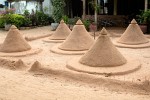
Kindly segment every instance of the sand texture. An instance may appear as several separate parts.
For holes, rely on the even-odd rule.
[[[97,75],[80,72],[68,69],[66,66],[67,62],[75,57],[79,58],[84,55],[62,55],[56,54],[50,51],[50,47],[51,48],[57,45],[57,43],[48,43],[41,41],[44,39],[40,38],[29,42],[30,46],[33,48],[40,48],[44,50],[36,55],[13,57],[0,57],[0,100],[113,100],[111,99],[118,100],[150,100],[150,71],[149,73],[150,67],[150,48],[139,49],[121,48],[117,48],[125,59],[132,58],[136,58],[136,61],[142,64],[140,69],[129,74],[119,75]],[[38,35],[38,36],[52,33],[50,30],[50,26],[46,26],[44,27],[40,27],[28,30],[20,30],[24,37],[34,36]],[[7,35],[7,31],[0,30],[0,44],[3,43]],[[119,32],[115,27],[115,30],[109,30],[109,32]],[[109,38],[113,41],[115,41],[116,37]]]

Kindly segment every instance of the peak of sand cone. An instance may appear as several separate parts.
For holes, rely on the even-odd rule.
[[[41,68],[41,63],[39,61],[35,61],[37,62],[34,62],[29,71],[35,71],[40,68]]]
[[[76,23],[76,25],[83,25],[82,21],[79,19]]]
[[[0,48],[0,52],[4,52],[8,53],[15,52],[20,52],[29,50],[32,48],[30,46],[20,33],[18,29],[16,27],[16,30],[14,25],[13,24],[9,31],[3,43]]]
[[[66,24],[67,23],[61,22],[64,20],[61,20],[61,21],[55,32],[50,36],[50,39],[55,40],[65,40],[67,37],[71,32],[71,31]]]
[[[18,28],[14,25],[13,25],[9,28],[12,29],[16,29]]]
[[[143,44],[149,42],[149,41],[144,35],[139,26],[135,20],[134,18],[131,22],[131,24],[130,24],[122,35],[117,42],[124,44],[133,45]]]
[[[16,62],[15,63],[15,69],[25,69],[26,67],[26,66],[22,60],[20,59]]]
[[[131,24],[137,24],[136,20],[134,18],[131,22]]]
[[[64,22],[63,18],[60,22],[60,23],[64,23]]]
[[[78,61],[82,64],[95,67],[110,67],[122,65],[126,63],[127,62],[125,58],[122,55],[116,48],[113,44],[110,39],[107,35],[99,35],[98,40],[97,38],[96,42],[84,56],[82,57],[80,57],[82,58]],[[101,34],[107,34],[107,32],[104,28],[101,32]]]
[[[101,35],[107,35],[108,34],[107,30],[103,27],[101,31],[100,32]]]
[[[72,31],[65,41],[58,47],[60,49],[70,51],[79,51],[88,50],[91,46],[92,45],[94,44],[94,40],[86,30],[84,26],[85,25],[75,25]]]

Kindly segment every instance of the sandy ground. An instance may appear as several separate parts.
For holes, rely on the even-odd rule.
[[[133,73],[125,75],[117,76],[111,76],[107,77],[103,75],[94,75],[76,72],[66,68],[66,63],[70,58],[81,56],[79,55],[61,55],[50,52],[50,48],[59,43],[47,43],[42,41],[45,38],[35,40],[28,43],[34,48],[39,48],[44,49],[40,54],[23,57],[1,57],[1,59],[17,60],[20,59],[28,66],[26,69],[21,71],[17,70],[12,70],[5,66],[0,65],[0,100],[113,100],[111,99],[118,100],[150,100],[150,82],[149,84],[150,76],[150,48],[140,49],[136,49],[118,48],[125,57],[129,57],[139,59],[142,64],[141,69]],[[21,30],[24,36],[31,36],[48,34],[52,33],[50,30],[50,26],[46,26],[28,30]],[[32,65],[35,61],[39,61],[42,64],[41,69],[39,68],[32,72],[28,71]],[[7,31],[0,30],[0,43],[2,43],[6,36]],[[111,28],[107,30],[111,31],[109,32],[122,33],[125,29]],[[114,40],[117,38],[113,37],[110,39]]]

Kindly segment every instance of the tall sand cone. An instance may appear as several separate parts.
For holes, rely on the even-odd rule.
[[[52,35],[52,37],[51,35],[49,39],[56,40],[65,40],[67,37],[71,32],[71,31],[63,20],[61,20],[59,25],[56,30]]]
[[[94,40],[86,30],[81,20],[78,20],[72,31],[65,41],[59,46],[59,49],[71,51],[77,51],[88,50],[94,42]]]
[[[130,56],[130,59],[125,59],[122,55],[116,48],[112,43],[110,39],[107,35],[108,34],[106,30],[103,28],[100,35],[95,43],[86,54],[81,57],[77,57],[72,59],[68,61],[66,67],[70,69],[75,71],[87,73],[92,74],[109,75],[121,75],[130,73],[136,71],[136,70],[140,69],[141,65],[139,61],[136,59],[137,60],[132,60]]]
[[[1,46],[0,51],[1,52],[10,53],[15,52],[19,52],[26,51],[31,49],[31,47],[26,41],[20,33],[16,26],[12,25],[10,29],[4,42]]]
[[[135,19],[134,18],[131,22],[131,23],[127,28],[123,34],[117,42],[119,43],[131,45],[135,45],[142,44],[150,42],[149,41],[144,35],[140,28]]]
[[[107,35],[108,33],[104,27],[100,33],[102,34],[98,37],[98,38],[96,42],[86,54],[81,58],[79,62],[86,65],[96,67],[102,67],[100,66],[104,67],[105,66],[110,67],[122,65],[126,63],[126,60],[116,48],[113,44],[110,39]]]

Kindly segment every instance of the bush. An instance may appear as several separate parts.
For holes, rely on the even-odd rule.
[[[89,30],[89,27],[91,22],[88,20],[83,20],[83,23],[87,31]]]
[[[5,21],[3,17],[1,15],[0,17],[0,28],[4,28]]]
[[[24,26],[28,26],[31,22],[29,19],[24,17],[24,16],[16,14],[5,14],[7,15],[3,15],[4,21],[6,24],[12,24],[19,28],[19,27]]]
[[[67,25],[69,21],[69,20],[68,16],[64,15],[63,17],[62,15],[62,18]]]
[[[50,15],[44,14],[44,13],[40,11],[36,11],[36,24],[39,25],[46,25],[50,23],[49,20],[52,19],[48,16]]]

